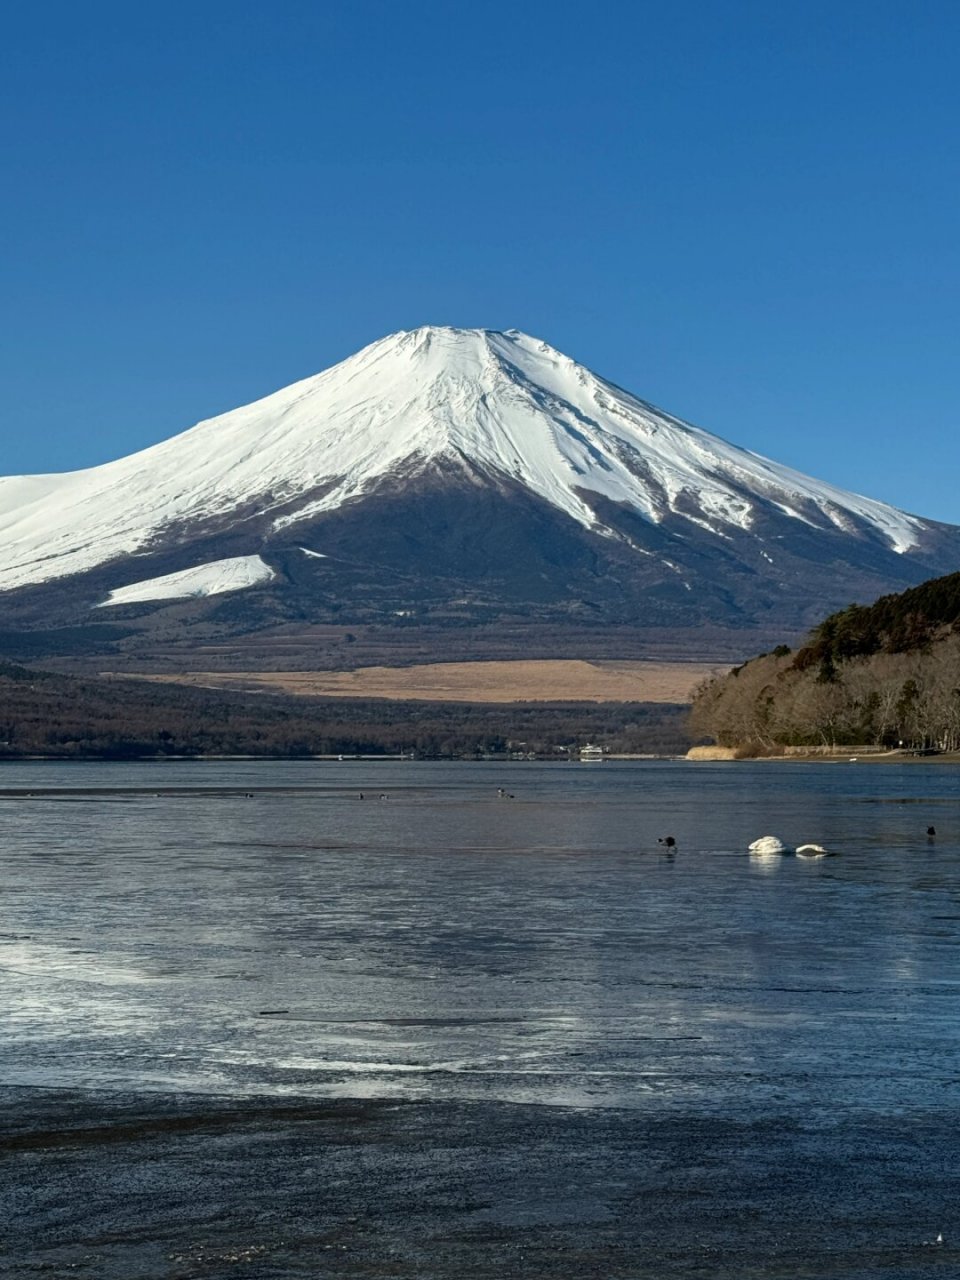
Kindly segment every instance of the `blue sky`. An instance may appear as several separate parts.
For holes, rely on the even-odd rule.
[[[960,107],[955,85],[960,9],[955,3],[765,2],[594,3],[390,3],[385,0],[235,0],[8,4],[0,33],[0,128],[6,192],[0,207],[3,423],[0,473],[73,469],[130,452],[327,366],[387,332],[424,323],[526,329],[657,404],[726,438],[817,476],[932,517],[960,523],[960,236]]]

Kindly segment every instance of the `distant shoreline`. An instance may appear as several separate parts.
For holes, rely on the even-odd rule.
[[[581,765],[586,763],[575,756],[541,757],[517,759],[506,756],[417,756],[393,754],[373,754],[357,755],[345,753],[341,755],[261,755],[239,754],[175,755],[92,755],[77,757],[38,754],[0,757],[0,770],[7,765],[38,764],[80,765],[89,764],[173,764],[194,763],[323,764],[380,763],[438,764],[548,764]],[[702,755],[667,753],[611,753],[590,764],[665,761],[689,763],[838,764],[919,764],[960,765],[960,751],[921,755],[901,751],[864,753],[847,752],[832,754],[819,752],[784,755],[734,755],[735,749],[718,749],[718,754]]]
[[[919,764],[960,764],[960,751],[955,752],[923,753],[899,749],[882,751],[852,747],[808,752],[792,748],[788,754],[753,755],[741,754],[744,748],[694,747],[688,752],[685,759],[693,763],[704,762],[762,763],[885,764],[897,763],[914,765]]]

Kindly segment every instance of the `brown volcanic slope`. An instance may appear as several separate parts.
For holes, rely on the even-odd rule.
[[[399,668],[378,666],[346,671],[196,672],[150,678],[196,686],[281,692],[312,697],[367,698],[452,702],[495,703],[554,701],[688,703],[693,689],[704,677],[718,673],[718,666],[699,663],[667,663],[636,661],[521,660],[425,664]]]

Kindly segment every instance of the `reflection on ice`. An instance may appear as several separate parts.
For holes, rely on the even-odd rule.
[[[750,863],[753,868],[765,874],[769,874],[779,868],[783,861],[782,853],[774,852],[769,852],[750,850]]]
[[[87,984],[113,988],[118,986],[137,985],[158,979],[136,966],[122,965],[87,948],[36,942],[21,938],[11,941],[0,938],[0,975],[42,976],[46,979],[60,978],[64,981],[80,985]]]

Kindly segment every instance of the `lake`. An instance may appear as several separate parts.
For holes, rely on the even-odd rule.
[[[494,1275],[911,1277],[960,1271],[957,1146],[960,1129],[960,773],[935,763],[739,763],[469,764],[226,761],[147,764],[5,764],[1,771],[0,1076],[8,1141],[0,1175],[13,1232],[0,1252],[0,1275],[23,1276],[39,1266],[95,1276]],[[749,857],[747,844],[766,833],[823,844],[839,856],[818,860]],[[62,1209],[76,1186],[92,1187],[84,1208]]]

